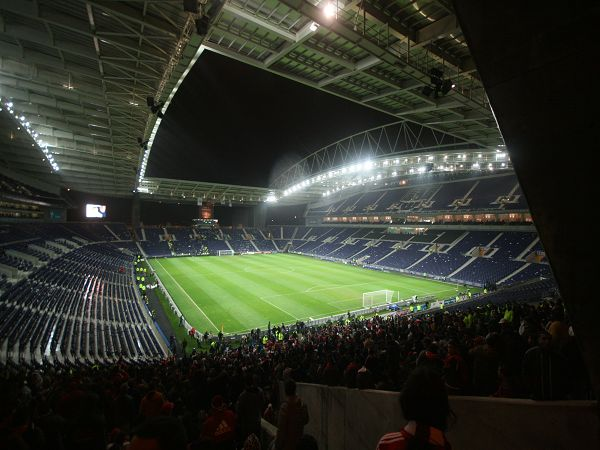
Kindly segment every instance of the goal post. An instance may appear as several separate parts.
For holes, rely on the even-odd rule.
[[[232,250],[218,250],[218,256],[232,256],[234,255],[234,251]]]
[[[390,304],[394,301],[395,291],[387,290],[380,290],[376,291],[367,292],[363,293],[363,308],[369,308],[386,304]]]

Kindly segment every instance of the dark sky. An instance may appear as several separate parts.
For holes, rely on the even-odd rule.
[[[146,175],[153,177],[173,178],[267,187],[272,175],[325,145],[360,131],[394,121],[392,117],[268,72],[225,57],[207,50],[201,56],[180,87],[163,119],[153,146]]]

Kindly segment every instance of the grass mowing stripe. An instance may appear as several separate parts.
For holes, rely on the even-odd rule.
[[[239,286],[243,285],[245,287],[249,286],[257,290],[262,289],[270,292],[274,292],[270,288],[266,288],[264,285],[260,285],[253,281],[254,277],[248,276],[243,276],[244,272],[240,272],[236,273],[229,272],[228,277],[230,281],[232,280],[237,281],[236,285]],[[298,317],[295,316],[271,302],[264,299],[263,296],[254,295],[254,297],[268,304],[274,308],[279,310],[288,316],[293,318],[294,320],[298,320]],[[214,275],[217,275],[216,271]]]
[[[212,275],[200,277],[196,276],[195,264],[193,259],[185,259],[178,258],[177,264],[184,264],[184,282],[190,291],[194,296],[196,302],[202,302],[204,312],[210,316],[228,330],[234,330],[245,327],[244,323],[237,320],[236,313],[247,316],[251,314],[247,309],[245,304],[227,282],[227,280]]]
[[[219,331],[219,329],[197,304],[190,296],[185,289],[184,290],[181,286],[173,276],[167,271],[166,272],[166,273],[187,297],[189,300],[201,313],[216,330]],[[164,268],[160,262],[161,261],[157,261],[160,266],[164,269]]]
[[[293,323],[296,318],[302,320],[312,317],[322,317],[362,308],[362,292],[389,289],[399,292],[401,300],[414,295],[432,294],[439,298],[447,298],[454,295],[455,285],[401,274],[372,271],[358,267],[290,254],[272,254],[268,255],[249,255],[229,257],[187,257],[162,259],[160,274],[177,280],[179,290],[168,278],[166,285],[174,286],[174,299],[190,323],[195,323],[200,316],[197,304],[201,304],[204,317],[210,318],[212,324],[224,324],[227,333],[234,333],[265,326],[267,321],[274,323]],[[182,299],[182,288],[188,298]]]
[[[330,297],[317,294],[308,294],[304,288],[307,284],[319,281],[323,284],[330,284],[330,280],[327,277],[327,272],[322,271],[320,278],[304,275],[299,270],[288,275],[285,280],[280,281],[270,278],[266,275],[254,275],[258,278],[260,278],[272,288],[277,285],[282,289],[279,293],[260,297],[264,300],[269,299],[277,299],[277,303],[286,303],[291,312],[298,318],[306,318],[318,311],[320,313],[331,309]],[[291,285],[297,289],[290,292]]]
[[[256,271],[236,271],[234,275],[233,271],[228,271],[225,276],[215,267],[211,276],[215,279],[212,281],[220,280],[219,282],[227,283],[231,292],[235,293],[242,304],[251,306],[256,310],[261,312],[262,320],[250,322],[262,326],[269,320],[273,319],[276,322],[288,320],[290,316],[296,320],[295,316],[290,314],[282,308],[270,302],[261,301],[260,297],[268,293],[272,293],[272,285],[268,282],[255,283]],[[234,258],[228,258],[227,264],[241,264],[240,256]],[[243,261],[246,263],[250,260],[245,257]],[[216,266],[222,266],[217,260]]]

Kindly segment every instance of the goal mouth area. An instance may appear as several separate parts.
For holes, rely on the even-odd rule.
[[[398,295],[396,291],[388,290],[377,290],[379,291],[364,292],[362,295],[362,304],[363,308],[370,308],[376,306],[393,303]]]
[[[217,255],[220,256],[232,256],[234,255],[234,251],[232,250],[218,250]]]

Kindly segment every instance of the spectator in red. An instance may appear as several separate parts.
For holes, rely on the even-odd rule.
[[[419,367],[411,373],[400,395],[400,403],[403,414],[408,423],[401,431],[384,434],[378,443],[377,450],[403,450],[416,449],[439,450],[450,450],[451,447],[444,434],[447,427],[448,418],[452,415],[449,404],[446,390],[440,374],[428,367]]]
[[[234,413],[227,406],[222,395],[215,395],[211,402],[211,413],[207,419],[203,422],[201,435],[202,439],[211,443],[213,450],[233,450],[235,446],[236,420]]]
[[[150,390],[142,399],[140,405],[140,414],[143,419],[147,419],[159,416],[162,412],[162,407],[165,400],[163,395],[161,392],[154,390]]]
[[[424,343],[425,349],[421,351],[417,358],[416,363],[418,367],[422,366],[431,368],[441,374],[443,367],[443,362],[439,355],[438,349],[438,345],[429,338],[424,338]]]
[[[298,444],[303,434],[304,425],[308,423],[309,419],[307,407],[296,394],[296,384],[294,380],[290,379],[284,383],[284,388],[286,399],[281,405],[277,424],[278,428],[274,448],[276,450],[296,450]]]
[[[457,340],[452,339],[448,342],[447,349],[447,355],[444,361],[444,366],[443,371],[445,384],[449,392],[455,395],[459,394],[463,394],[468,384],[468,369],[466,363],[460,353],[460,351]]]

